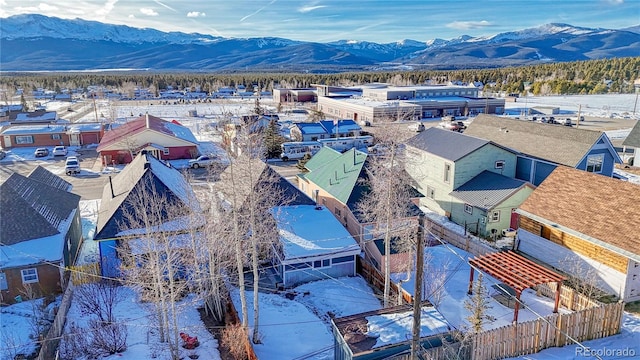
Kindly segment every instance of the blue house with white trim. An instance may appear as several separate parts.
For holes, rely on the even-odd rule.
[[[612,178],[615,164],[623,162],[606,134],[602,132],[557,125],[539,123],[481,114],[474,119],[465,131],[465,135],[469,135],[487,140],[518,152],[515,178],[528,181],[537,186],[559,165],[562,165],[581,170],[600,174]]]
[[[276,221],[280,237],[280,242],[275,252],[275,265],[283,281],[283,287],[291,287],[307,282],[337,277],[356,276],[356,257],[361,251],[360,247],[352,236],[326,207],[314,205],[296,205],[294,206],[280,206],[272,208],[272,214]]]

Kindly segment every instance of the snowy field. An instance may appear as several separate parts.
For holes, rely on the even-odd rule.
[[[333,355],[333,340],[329,323],[329,312],[337,317],[378,309],[382,306],[379,298],[361,277],[334,279],[309,283],[294,289],[297,294],[293,299],[274,294],[260,294],[260,334],[263,344],[254,346],[259,359],[292,359],[305,356],[315,359],[331,359]],[[131,119],[145,112],[169,120],[177,120],[193,130],[204,152],[218,152],[216,144],[220,139],[213,130],[221,117],[248,114],[253,110],[254,100],[245,99],[221,104],[202,104],[158,106],[143,102],[133,102],[121,108],[102,102],[99,112],[117,111],[119,120]],[[606,131],[612,139],[623,140],[640,116],[633,114],[636,99],[634,95],[527,97],[525,106],[558,106],[568,114],[575,114],[580,106],[582,116],[621,118],[620,127]],[[470,268],[463,259],[469,255],[458,249],[449,249],[439,246],[428,249],[434,269],[448,274],[439,299],[439,309],[450,324],[457,328],[466,326],[464,304]],[[163,358],[162,346],[149,328],[148,311],[130,290],[123,288],[126,299],[117,309],[116,317],[129,328],[128,350],[124,353],[107,359],[138,359]],[[11,359],[16,353],[28,353],[35,348],[33,339],[35,312],[40,300],[27,301],[0,309],[0,360]],[[601,359],[640,358],[640,317],[625,314],[622,333],[608,338],[584,342],[585,346],[602,351]],[[185,306],[180,318],[180,326],[190,334],[198,336],[202,346],[193,351],[203,359],[218,359],[217,342],[205,328],[196,310],[198,303],[189,297],[190,306]],[[86,241],[79,262],[90,262],[96,259],[97,249],[92,240],[99,200],[81,201],[82,224]],[[521,321],[548,314],[553,304],[527,290],[523,295],[524,302],[529,306],[520,312]],[[37,161],[54,173],[62,174],[63,163],[53,158],[34,158],[32,149],[10,150],[5,161]],[[538,354],[523,356],[517,359],[589,359],[573,345],[560,348],[548,349]],[[487,326],[494,327],[512,322],[513,311],[495,302],[490,312],[495,320]],[[608,356],[607,350],[630,349],[636,353],[635,357]],[[69,316],[69,323],[81,324],[84,319],[73,306]],[[507,103],[507,111],[516,117],[523,105],[520,98],[518,103]],[[280,119],[301,122],[307,115],[281,113]],[[640,177],[623,172],[618,173],[640,184]],[[94,113],[90,112],[79,120],[87,122],[95,121]],[[270,99],[262,99],[262,104],[275,112]],[[47,109],[63,108],[59,103],[46,103]],[[410,280],[402,284],[405,290],[414,291]],[[234,290],[232,297],[239,309],[238,291]],[[186,161],[171,163],[178,168],[185,167]],[[83,174],[93,175],[94,169],[83,168]],[[395,274],[394,279],[405,279],[407,274]],[[189,116],[189,110],[197,110],[198,117]],[[251,303],[253,295],[249,292],[246,296]],[[117,169],[102,169],[102,171],[117,171]],[[185,351],[184,356],[193,354]],[[71,148],[71,154],[77,149]]]

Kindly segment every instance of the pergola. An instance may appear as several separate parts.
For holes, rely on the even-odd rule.
[[[562,276],[512,251],[503,251],[489,254],[479,257],[475,257],[469,260],[471,267],[468,294],[472,294],[472,286],[475,268],[497,279],[515,290],[516,296],[516,300],[514,308],[514,317],[513,321],[517,323],[521,292],[526,289],[538,285],[553,282],[557,282],[557,288],[555,296],[554,313],[557,313],[559,304],[561,284],[566,279]]]

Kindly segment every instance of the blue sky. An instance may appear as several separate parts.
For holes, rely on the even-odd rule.
[[[269,36],[308,41],[327,42],[338,40],[359,40],[385,43],[408,39],[425,41],[436,38],[451,39],[462,35],[481,36],[534,27],[553,22],[566,23],[577,26],[619,29],[640,24],[640,0],[443,0],[232,0],[58,0],[54,1],[0,0],[0,18],[28,12],[63,18],[79,18],[143,28],[147,27],[165,31],[195,32],[226,37],[256,37]]]

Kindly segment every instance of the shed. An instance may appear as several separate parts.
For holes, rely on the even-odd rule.
[[[354,276],[356,272],[356,265],[355,256],[359,254],[361,250],[355,240],[329,210],[322,206],[308,205],[297,205],[295,206],[280,206],[272,208],[272,213],[276,221],[280,237],[280,246],[276,252],[276,264],[285,287],[291,287],[305,282],[343,276]]]
[[[368,360],[386,359],[407,351],[411,346],[413,319],[413,309],[403,305],[344,317],[332,319],[332,329],[334,337],[334,360],[349,360],[353,359]],[[422,306],[420,318],[420,342],[423,349],[429,349],[441,346],[443,339],[450,339],[451,328],[446,320],[431,304]]]

